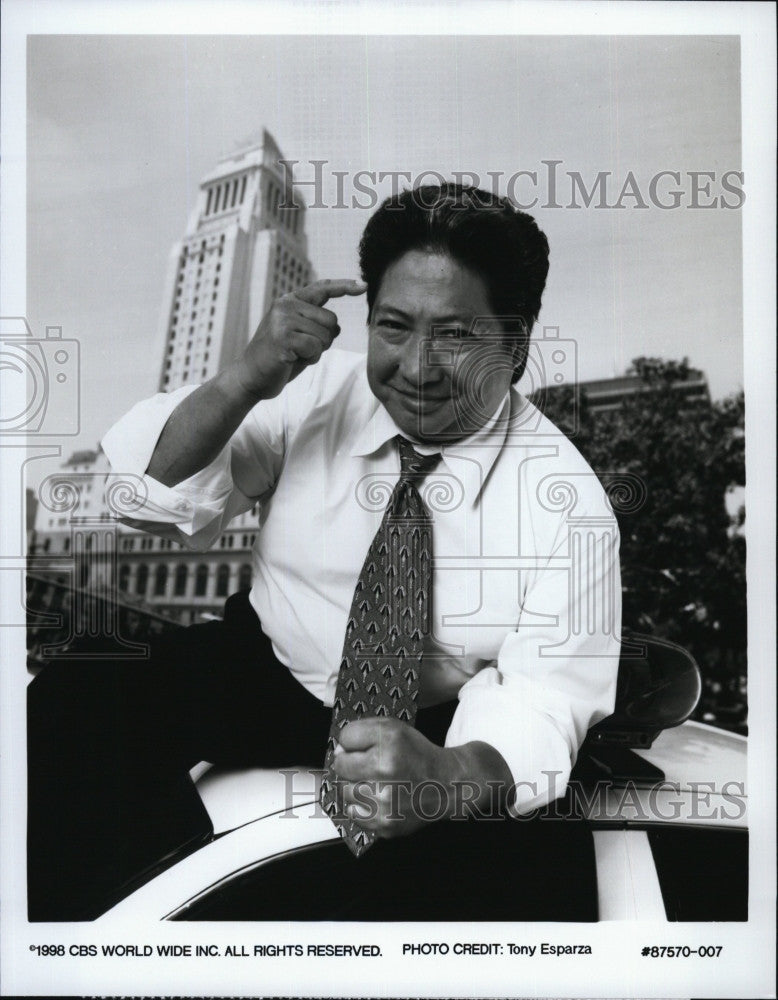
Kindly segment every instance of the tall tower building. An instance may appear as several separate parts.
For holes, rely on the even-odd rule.
[[[183,239],[172,248],[164,291],[160,325],[162,362],[158,388],[165,392],[185,384],[209,379],[239,354],[276,297],[310,282],[312,275],[304,229],[304,206],[284,189],[285,177],[279,162],[282,155],[272,136],[264,129],[261,142],[228,155],[201,181],[197,199]]]

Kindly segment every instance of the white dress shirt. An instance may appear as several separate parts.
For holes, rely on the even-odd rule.
[[[483,740],[501,752],[517,784],[514,808],[523,814],[563,794],[576,753],[589,727],[613,711],[618,662],[621,597],[616,520],[600,483],[574,446],[513,387],[486,425],[468,439],[438,447],[415,445],[419,451],[441,451],[441,462],[419,487],[433,520],[433,630],[425,645],[419,703],[423,706],[459,698],[445,746]],[[201,550],[212,544],[233,517],[259,503],[261,528],[254,546],[251,602],[277,655],[303,686],[328,706],[333,703],[346,626],[358,574],[400,471],[395,423],[369,389],[364,356],[331,349],[276,397],[255,406],[218,457],[208,467],[171,489],[145,475],[148,496],[132,525]],[[101,444],[115,472],[144,475],[163,427],[174,408],[196,386],[189,386],[140,402],[108,432]]]

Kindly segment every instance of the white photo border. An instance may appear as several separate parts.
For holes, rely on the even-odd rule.
[[[498,2],[411,3],[343,2],[336,4],[193,0],[160,4],[143,0],[103,0],[99,3],[5,0],[3,7],[2,67],[1,314],[26,315],[26,41],[33,34],[392,34],[739,35],[741,42],[742,160],[747,198],[742,210],[746,419],[750,733],[749,755],[751,882],[749,921],[741,925],[518,925],[515,933],[560,943],[591,942],[597,958],[584,964],[568,957],[532,970],[523,980],[507,963],[475,958],[465,963],[399,958],[398,943],[408,939],[409,925],[377,925],[303,926],[158,924],[148,927],[112,928],[110,940],[135,943],[328,940],[380,943],[385,954],[381,960],[280,961],[187,963],[176,960],[60,960],[56,968],[29,951],[32,943],[100,944],[101,930],[89,924],[31,925],[26,920],[25,838],[26,832],[24,674],[8,667],[24,660],[24,628],[2,629],[2,719],[0,754],[2,773],[2,937],[0,954],[3,995],[130,994],[401,996],[765,996],[774,995],[775,903],[775,517],[775,8],[761,3],[692,3]],[[723,943],[727,960],[714,964],[648,961],[635,956],[638,942],[676,944]],[[0,544],[0,571],[10,567],[1,554],[15,551],[10,526],[21,523],[23,491],[15,480],[18,456],[0,452],[5,513]],[[489,924],[432,929],[413,924],[412,940],[498,940],[506,937],[504,926]],[[2,608],[18,608],[16,573],[0,572]]]

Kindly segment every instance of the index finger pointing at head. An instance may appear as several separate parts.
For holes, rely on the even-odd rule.
[[[324,279],[312,283],[295,291],[294,296],[301,300],[317,306],[323,306],[329,299],[348,295],[355,296],[363,294],[367,287],[364,282],[352,279]]]

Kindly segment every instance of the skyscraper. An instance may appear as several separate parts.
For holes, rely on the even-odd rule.
[[[276,297],[310,282],[312,275],[304,229],[304,205],[284,190],[285,176],[279,163],[282,153],[266,129],[259,144],[247,146],[221,159],[216,168],[202,179],[184,238],[172,248],[164,292],[160,323],[162,363],[158,388],[164,391],[212,377],[241,351]]]

